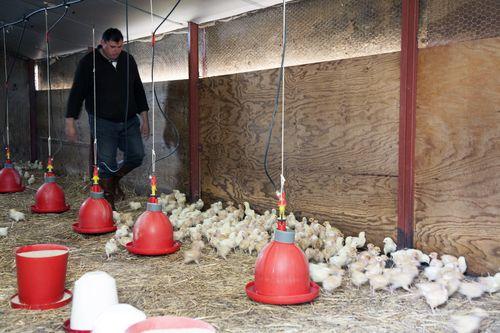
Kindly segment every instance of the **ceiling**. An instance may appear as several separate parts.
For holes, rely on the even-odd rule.
[[[119,28],[125,36],[126,20],[126,0],[83,0],[82,2],[72,5],[69,9],[67,14],[50,34],[50,40],[51,56],[68,54],[80,51],[92,45],[92,24],[96,29],[96,40],[100,39],[101,33],[109,27]],[[182,0],[176,9],[157,32],[161,33],[181,29],[187,27],[187,22],[191,21],[200,24],[230,17],[281,3],[283,0]],[[45,27],[45,16],[42,12],[31,17],[27,25],[19,52],[21,56],[33,59],[40,59],[46,56],[44,35]],[[129,39],[132,40],[145,37],[151,34],[150,0],[128,0],[129,30]],[[64,0],[52,0],[48,1],[36,0],[0,0],[0,23],[7,23],[19,20],[25,15],[37,9],[62,3]],[[155,27],[161,22],[175,4],[176,0],[153,0],[154,21]],[[11,54],[15,51],[23,29],[23,22],[7,30],[7,49]],[[49,26],[63,14],[64,7],[49,11],[48,16]]]

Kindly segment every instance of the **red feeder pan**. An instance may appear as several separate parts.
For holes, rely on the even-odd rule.
[[[308,262],[302,250],[294,244],[294,239],[295,233],[292,231],[287,231],[275,230],[275,239],[263,248],[257,259],[255,271],[255,281],[249,282],[246,286],[246,292],[249,298],[257,302],[269,304],[285,305],[305,303],[313,300],[319,295],[319,286],[310,280],[309,275],[309,267]]]
[[[65,197],[64,193],[62,189],[56,182],[56,176],[52,173],[46,173],[45,176],[44,183],[37,191],[35,197],[35,205],[31,206],[32,213],[62,213],[69,210],[70,206],[65,203]]]
[[[173,228],[167,216],[163,213],[161,204],[152,202],[148,202],[146,211],[140,215],[133,228],[133,241],[127,244],[126,247],[129,252],[140,255],[151,255],[149,256],[170,254],[178,251],[181,245],[179,242],[173,240]]]
[[[22,179],[20,175],[16,169],[15,169],[11,163],[5,163],[4,168],[0,170],[0,193],[12,193],[24,191],[25,187],[22,184]]]
[[[203,321],[190,318],[186,317],[165,316],[161,317],[152,317],[131,326],[124,333],[138,333],[158,330],[158,331],[170,329],[175,329],[180,331],[184,329],[196,329],[200,331],[205,331],[208,333],[212,332],[216,332],[215,328],[211,325]]]
[[[98,185],[94,185],[91,190],[89,199],[88,197],[80,208],[78,222],[73,225],[73,230],[79,233],[86,234],[102,234],[116,231],[117,228],[114,224],[112,213],[112,208],[108,201],[104,199],[104,194]]]
[[[77,330],[71,329],[71,326],[70,319],[67,319],[63,324],[64,331],[67,333],[91,333],[91,331],[89,330]]]
[[[16,265],[17,271],[18,293],[11,298],[11,307],[16,308],[38,310],[55,309],[63,306],[70,302],[72,295],[70,291],[64,289],[65,284],[68,253],[69,249],[64,246],[53,244],[38,244],[20,247],[16,251]]]

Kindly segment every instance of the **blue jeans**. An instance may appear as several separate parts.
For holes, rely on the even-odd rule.
[[[127,123],[123,122],[118,123],[107,120],[101,118],[97,118],[96,130],[97,134],[97,150],[99,170],[99,177],[104,178],[108,178],[114,175],[121,167],[126,166],[130,168],[135,168],[140,166],[145,155],[144,151],[144,147],[140,131],[140,121],[137,115],[128,119]],[[120,149],[124,154],[124,160],[117,163],[117,149]],[[93,140],[93,115],[89,115],[89,122],[92,140]]]

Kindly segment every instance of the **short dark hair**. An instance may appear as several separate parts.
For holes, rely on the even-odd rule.
[[[105,42],[114,41],[114,42],[118,42],[123,41],[123,36],[120,30],[116,28],[109,28],[103,33],[102,38]]]

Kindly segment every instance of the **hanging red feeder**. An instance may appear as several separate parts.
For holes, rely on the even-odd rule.
[[[271,304],[286,305],[310,302],[318,296],[319,292],[319,286],[310,280],[308,262],[302,250],[294,244],[294,239],[295,233],[292,231],[275,230],[275,239],[262,250],[257,259],[255,270],[255,281],[249,282],[246,286],[246,292],[249,298],[257,302]]]
[[[104,193],[98,183],[99,179],[98,174],[98,168],[94,165],[93,180],[93,184],[91,188],[90,197],[86,199],[80,208],[79,213],[79,217],[77,223],[73,224],[73,230],[79,233],[86,234],[102,234],[116,231],[117,228],[114,224],[112,212],[112,208],[108,201],[104,199]]]
[[[173,236],[173,228],[167,216],[163,213],[161,204],[158,204],[157,198],[151,197],[147,205],[147,209],[144,213],[140,215],[135,224],[133,230],[133,241],[127,244],[126,245],[127,250],[132,253],[142,255],[161,255],[170,254],[178,251],[181,245],[179,241],[174,241]]]
[[[64,193],[62,189],[56,182],[56,178],[55,174],[49,171],[45,174],[44,179],[44,183],[37,191],[35,195],[35,205],[31,206],[32,213],[62,213],[70,209],[70,206],[65,203],[65,197]]]
[[[24,191],[25,187],[22,184],[22,178],[18,172],[8,160],[4,165],[4,168],[0,170],[0,193],[12,193]]]

